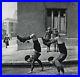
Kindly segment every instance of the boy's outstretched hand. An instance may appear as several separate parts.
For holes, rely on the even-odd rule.
[[[21,37],[18,35],[17,34],[17,38],[19,41],[24,43],[27,39],[23,37]]]

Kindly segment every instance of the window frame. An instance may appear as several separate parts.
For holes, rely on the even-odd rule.
[[[63,31],[62,33],[61,26],[60,24],[59,28],[59,32],[63,34],[67,35],[67,13],[67,8],[45,8],[45,26],[46,30],[48,26],[47,23],[47,19],[48,15],[47,14],[48,10],[60,10],[58,11],[64,10],[65,11],[66,19],[65,25],[66,25],[65,29],[66,31]],[[54,20],[53,19],[53,24],[54,24]],[[54,29],[54,25],[53,26]],[[60,15],[60,17],[61,17],[61,16]],[[61,22],[61,21],[60,20],[60,22]],[[50,24],[50,26],[51,26],[51,25]]]

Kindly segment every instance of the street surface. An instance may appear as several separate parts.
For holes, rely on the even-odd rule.
[[[29,75],[30,73],[28,73],[30,70],[31,69],[26,67],[26,66],[24,67],[3,67],[2,71],[3,73],[3,75]],[[31,73],[32,75],[36,74],[37,75],[41,74],[40,75],[44,74],[42,75],[49,75],[47,74],[53,75],[57,75],[58,74],[56,68],[55,67],[51,67],[45,66],[43,71],[42,72],[40,67],[35,67],[33,73]],[[71,65],[66,67],[65,68],[65,75],[77,75],[78,73],[78,69],[77,65]]]

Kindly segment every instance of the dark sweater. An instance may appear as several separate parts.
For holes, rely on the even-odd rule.
[[[34,46],[33,47],[37,52],[41,52],[41,47],[39,42],[38,39],[37,40],[33,40]],[[23,37],[23,38],[17,35],[17,40],[18,38],[21,42],[25,43],[24,42],[31,39],[30,36],[26,37]]]
[[[67,56],[67,49],[65,45],[65,43],[61,43],[63,44],[58,44],[58,46],[60,53],[66,54]]]

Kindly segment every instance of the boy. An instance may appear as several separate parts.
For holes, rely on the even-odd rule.
[[[32,73],[34,68],[34,64],[36,60],[40,65],[42,67],[42,71],[43,71],[43,67],[42,63],[38,58],[40,57],[41,53],[41,47],[39,42],[38,39],[35,34],[31,34],[30,36],[23,38],[17,35],[17,37],[20,41],[24,43],[26,41],[32,39],[34,44],[33,46],[34,50],[35,50],[33,55],[32,56],[31,67],[31,71],[28,73]]]
[[[53,59],[52,58],[48,58],[48,61],[56,65],[54,66],[57,68],[58,72],[58,74],[60,74],[60,70],[64,75],[64,68],[62,64],[62,63],[65,59],[67,56],[67,49],[64,42],[65,41],[62,35],[57,36],[56,38],[53,38],[55,39],[51,41],[54,42],[54,40],[57,40],[57,43],[59,51],[60,52],[59,57],[57,57],[53,62]]]
[[[43,44],[47,46],[47,52],[50,52],[50,47],[51,43],[47,43],[51,40],[52,36],[52,31],[50,27],[48,27],[45,35],[44,38],[42,36]]]

